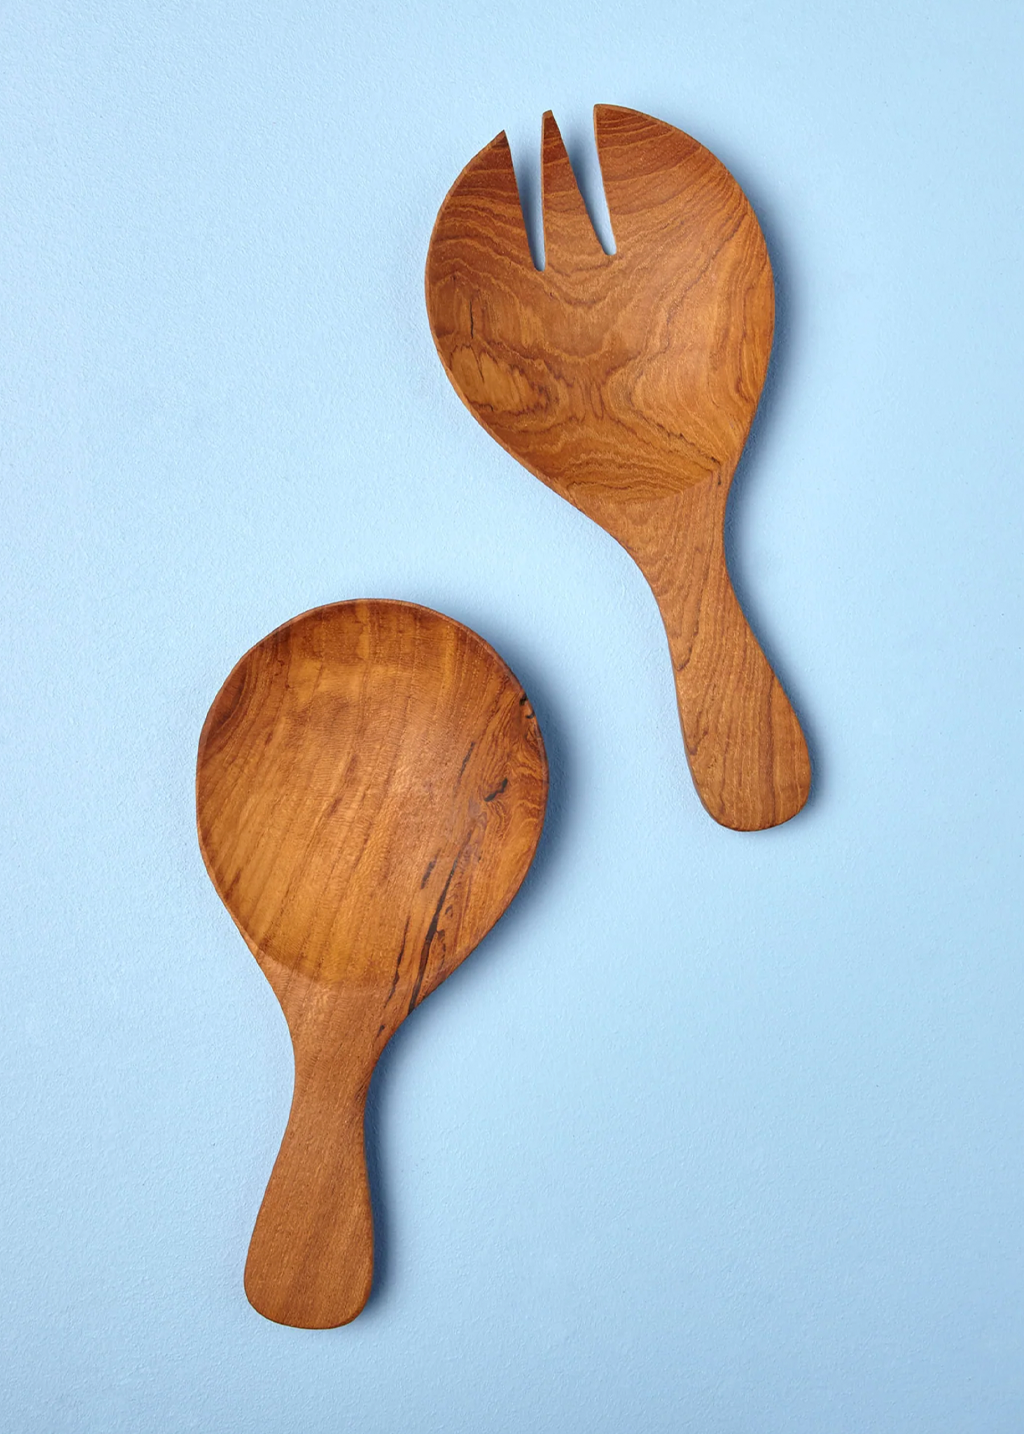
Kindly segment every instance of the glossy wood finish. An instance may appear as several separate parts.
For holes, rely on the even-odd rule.
[[[545,268],[538,272],[531,259],[507,140],[502,133],[470,162],[445,198],[434,228],[426,269],[427,308],[437,349],[455,389],[479,422],[521,463],[612,534],[639,563],[659,604],[670,645],[685,746],[696,789],[711,816],[728,827],[756,830],[783,822],[801,809],[810,789],[810,764],[799,722],[740,610],[725,565],[723,526],[729,487],[750,428],[767,370],[773,333],[774,293],[766,246],[755,216],[734,178],[707,150],[681,131],[635,111],[600,105],[594,110],[597,145],[616,244],[615,255],[604,254],[586,212],[554,119],[545,115],[542,156]]]
[[[305,1327],[330,1327],[352,1320],[364,1305],[372,1283],[372,1221],[363,1142],[364,1104],[374,1064],[399,1024],[475,947],[507,907],[529,867],[542,829],[547,791],[547,763],[532,705],[504,663],[476,633],[433,611],[401,602],[363,601],[326,606],[293,619],[250,650],[234,668],[210,709],[199,743],[197,787],[198,838],[211,879],[282,1004],[295,1050],[295,1086],[290,1118],[252,1237],[245,1275],[246,1292],[254,1307],[273,1321]]]

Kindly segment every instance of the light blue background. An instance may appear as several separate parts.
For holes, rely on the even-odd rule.
[[[1024,991],[1021,932],[1024,201],[1024,19],[1016,3],[648,3],[411,4],[16,3],[4,7],[0,87],[0,200],[3,513],[1,1426],[12,1431],[530,1434],[693,1430],[708,1434],[1018,1433],[1024,1426]],[[398,1035],[374,1085],[370,1146],[378,1192],[379,1282],[357,1323],[327,1334],[276,1328],[247,1307],[240,1282],[248,1237],[289,1107],[290,1053],[281,1012],[205,876],[193,836],[193,756],[205,711],[235,659],[276,624],[315,604],[366,594],[412,598],[472,624],[507,658],[535,701],[554,766],[550,820],[535,869],[501,927]],[[777,274],[779,324],[773,376],[730,512],[736,585],[805,722],[816,763],[813,802],[790,826],[755,836],[718,830],[699,808],[684,767],[665,645],[654,603],[624,552],[502,453],[460,406],[437,361],[425,320],[421,276],[433,215],[463,163],[505,126],[534,211],[541,111],[554,108],[594,195],[590,105],[630,104],[692,131],[733,169],[761,216]]]

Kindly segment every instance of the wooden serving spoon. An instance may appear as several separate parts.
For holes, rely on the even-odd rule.
[[[198,839],[211,880],[279,998],[294,1046],[295,1086],[289,1121],[252,1236],[245,1276],[247,1298],[268,1319],[305,1328],[332,1327],[352,1320],[365,1304],[372,1283],[373,1235],[363,1136],[364,1105],[374,1064],[399,1024],[470,953],[505,910],[526,874],[541,834],[547,794],[547,765],[537,722],[523,690],[497,654],[475,633],[443,615],[403,602],[356,601],[319,608],[289,621],[251,649],[234,668],[210,709],[199,742],[197,777]]]
[[[426,267],[427,309],[439,356],[458,395],[486,430],[522,464],[613,535],[639,564],[659,604],[671,650],[684,742],[696,790],[711,816],[726,826],[747,830],[772,826],[793,817],[808,797],[811,765],[798,720],[741,612],[725,566],[723,527],[729,488],[753,419],[767,370],[773,334],[774,292],[766,245],[753,211],[736,181],[716,158],[684,132],[633,110],[597,105],[594,129],[617,252],[605,255],[590,223],[554,118],[545,114],[542,153],[545,269],[532,263],[507,139],[502,133],[467,165],[443,202],[433,232]]]

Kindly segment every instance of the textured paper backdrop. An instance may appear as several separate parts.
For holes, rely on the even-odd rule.
[[[472,4],[17,3],[2,18],[0,162],[3,754],[0,1423],[19,1434],[292,1434],[634,1434],[1019,1433],[1024,1419],[1024,999],[1021,928],[1022,722],[1024,19],[1011,3]],[[502,926],[400,1033],[374,1084],[370,1142],[378,1194],[379,1280],[369,1308],[352,1327],[325,1334],[276,1328],[249,1310],[240,1284],[247,1240],[288,1110],[291,1058],[281,1012],[205,877],[194,837],[192,784],[197,733],[217,686],[250,643],[310,605],[366,594],[414,599],[471,624],[508,659],[536,704],[554,765],[550,822],[535,869]],[[817,783],[807,812],[779,831],[741,837],[710,824],[686,776],[663,637],[654,604],[624,553],[501,452],[461,408],[436,359],[425,319],[421,271],[436,206],[463,163],[505,126],[534,217],[541,111],[553,107],[593,194],[590,107],[597,100],[642,108],[695,134],[733,169],[762,218],[777,276],[779,325],[772,380],[732,503],[730,545],[737,588],[811,735]]]

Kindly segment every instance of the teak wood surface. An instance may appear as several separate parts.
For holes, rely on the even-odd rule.
[[[547,794],[547,765],[536,718],[523,690],[497,654],[467,627],[427,609],[402,602],[354,601],[313,610],[285,624],[250,650],[234,668],[210,709],[199,742],[196,813],[201,850],[212,881],[273,988],[286,1017],[294,1048],[295,1086],[289,1121],[253,1233],[245,1273],[246,1295],[257,1310],[279,1323],[319,1329],[346,1323],[359,1313],[371,1289],[373,1261],[372,1216],[364,1152],[364,1103],[375,1062],[399,1024],[474,948],[505,910],[528,870],[542,830]]]
[[[433,231],[426,268],[427,309],[436,347],[454,388],[480,423],[512,456],[614,536],[639,564],[659,604],[671,651],[684,743],[695,787],[710,815],[726,826],[747,830],[769,827],[793,817],[809,796],[810,762],[799,722],[739,608],[726,567],[723,530],[729,488],[757,407],[773,344],[774,290],[767,249],[754,213],[735,179],[713,155],[682,131],[633,110],[597,105],[594,130],[617,252],[605,254],[590,223],[554,118],[544,116],[542,170],[545,267],[539,272],[531,258],[509,146],[502,133],[467,165],[443,202]]]

